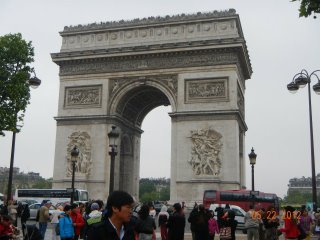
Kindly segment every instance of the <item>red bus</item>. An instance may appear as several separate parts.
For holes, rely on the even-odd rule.
[[[275,206],[276,211],[279,211],[279,201],[277,195],[272,193],[266,193],[258,191],[238,190],[204,190],[203,203],[206,209],[210,208],[210,204],[225,204],[236,205],[247,211],[249,210],[249,206],[253,204],[253,201],[256,208],[259,209],[263,208],[266,209],[271,205]]]

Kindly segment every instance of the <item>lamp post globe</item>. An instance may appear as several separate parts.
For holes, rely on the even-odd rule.
[[[255,165],[256,164],[256,160],[257,154],[255,154],[254,150],[252,147],[251,152],[248,156],[249,156],[250,163],[251,165]]]
[[[292,82],[288,84],[287,85],[287,89],[288,89],[290,93],[296,93],[299,89],[299,87],[296,83]]]
[[[313,86],[313,90],[314,90],[316,94],[320,95],[320,81]]]

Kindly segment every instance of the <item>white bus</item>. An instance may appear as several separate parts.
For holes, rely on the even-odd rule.
[[[49,200],[55,205],[58,203],[70,202],[71,195],[72,193],[72,189],[16,189],[14,199],[18,201],[34,200],[41,203],[44,200]],[[74,202],[87,202],[89,199],[87,190],[77,189],[75,189],[74,194]]]

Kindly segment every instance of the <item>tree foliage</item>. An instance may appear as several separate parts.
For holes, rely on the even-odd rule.
[[[151,202],[157,200],[158,196],[159,195],[155,192],[145,192],[139,199],[141,200],[139,201],[143,203],[147,202]]]
[[[8,34],[0,37],[0,120],[0,135],[4,135],[3,131],[13,131],[18,132],[22,125],[25,111],[30,99],[30,92],[29,85],[30,73],[34,70],[28,65],[33,62],[34,51],[31,42],[27,42],[23,39],[21,33],[15,34]]]
[[[139,189],[139,196],[141,196],[145,193],[155,192],[156,189],[154,184],[151,182],[140,182]]]
[[[302,17],[307,17],[311,15],[316,13],[320,13],[320,0],[292,0],[293,2],[297,1],[301,1],[300,7],[299,10],[299,16]],[[313,17],[316,18],[316,16]]]
[[[16,188],[17,189],[40,188],[43,189],[43,188],[47,188],[51,189],[52,187],[52,178],[46,179],[42,178],[41,176],[35,177],[22,173],[16,174],[14,173],[13,179],[12,192],[14,193]],[[3,193],[7,193],[8,179],[9,172],[5,172],[0,174],[0,192]]]
[[[310,192],[292,191],[288,194],[288,195],[284,197],[283,202],[285,204],[289,203],[292,204],[304,204],[307,202],[312,202],[312,193]],[[318,206],[320,203],[319,194],[317,194],[318,200]]]
[[[141,178],[139,182],[139,198],[141,202],[158,201],[158,200],[162,201],[166,201],[170,199],[170,181],[169,179],[161,178]]]

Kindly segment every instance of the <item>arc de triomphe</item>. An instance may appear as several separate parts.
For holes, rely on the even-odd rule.
[[[91,198],[106,200],[109,191],[110,165],[108,134],[113,124],[120,130],[119,153],[116,157],[114,176],[114,189],[126,190],[138,199],[140,159],[141,124],[145,116],[153,109],[162,105],[170,105],[172,109],[170,115],[172,123],[171,136],[171,180],[170,200],[188,202],[201,199],[205,189],[241,189],[245,183],[244,134],[246,130],[244,102],[245,80],[250,78],[252,71],[246,45],[239,18],[234,9],[225,11],[149,18],[66,27],[60,34],[62,38],[61,52],[52,54],[52,59],[60,68],[60,90],[58,108],[56,142],[53,182],[53,188],[66,188],[71,186],[71,166],[70,151],[75,144],[81,151],[76,165],[75,186],[88,190]]]

